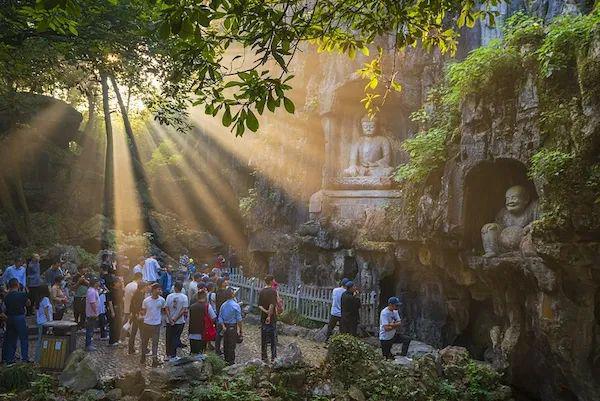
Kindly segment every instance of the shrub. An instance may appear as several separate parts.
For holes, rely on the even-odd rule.
[[[507,19],[503,27],[504,42],[509,46],[513,46],[518,47],[528,43],[536,45],[539,45],[544,38],[545,34],[543,20],[539,18],[518,11]]]
[[[257,205],[257,192],[255,188],[250,188],[248,194],[248,196],[239,198],[239,208],[241,213],[245,218],[249,217],[252,211]]]
[[[29,364],[16,364],[0,368],[0,390],[7,393],[11,392],[20,391],[29,388],[30,383],[35,376],[36,372]]]
[[[212,385],[195,387],[191,392],[188,399],[191,401],[193,400],[212,401],[260,401],[261,397],[255,393],[249,390],[236,389],[235,386],[229,389],[215,384],[210,384]]]
[[[588,48],[594,31],[600,23],[600,7],[598,7],[591,13],[584,16],[567,15],[555,18],[549,26],[544,40],[537,53],[540,64],[540,71],[543,77],[549,78],[558,73],[562,73],[566,70],[572,69],[575,64],[576,57],[579,52]]]
[[[511,47],[505,47],[500,40],[493,40],[487,45],[473,50],[464,61],[452,64],[448,67],[447,75],[450,91],[448,95],[451,102],[457,104],[469,96],[474,95],[495,97],[499,94],[504,94],[506,90],[514,90],[524,76],[518,49]]]
[[[287,309],[277,318],[282,322],[287,324],[300,326],[308,328],[318,328],[322,327],[322,323],[312,320],[299,313],[296,309]]]
[[[467,363],[465,376],[466,382],[466,393],[468,401],[485,401],[493,399],[493,391],[496,390],[499,384],[501,376],[489,366],[471,360]]]
[[[52,399],[51,395],[56,384],[56,380],[52,376],[44,374],[39,374],[31,383],[31,401],[47,401]]]
[[[340,334],[332,337],[328,347],[328,351],[325,363],[328,370],[333,378],[347,385],[354,384],[359,378],[363,377],[370,372],[377,369],[377,365],[381,360],[381,356],[370,346],[357,338],[347,334]]]
[[[217,355],[213,353],[207,353],[206,355],[205,362],[210,364],[215,375],[220,375],[225,367],[226,365],[225,361]]]
[[[410,156],[410,161],[398,167],[393,178],[400,183],[404,181],[416,183],[421,182],[433,171],[443,166],[447,158],[447,148],[448,132],[439,128],[433,128],[428,131],[417,134],[415,137],[408,139],[403,142],[402,147]]]
[[[573,155],[570,153],[566,153],[560,150],[552,150],[544,148],[532,156],[529,174],[532,178],[544,179],[550,181],[560,177],[565,171],[573,159]]]

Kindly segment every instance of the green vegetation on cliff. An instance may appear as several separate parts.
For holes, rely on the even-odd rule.
[[[600,40],[600,6],[589,14],[581,16],[569,15],[558,17],[547,25],[537,18],[518,13],[507,19],[504,28],[504,41],[496,40],[471,52],[465,60],[448,65],[443,84],[431,92],[425,107],[411,116],[422,125],[422,132],[404,142],[403,147],[411,155],[411,160],[397,169],[395,179],[405,185],[410,215],[416,211],[416,203],[424,185],[440,177],[445,163],[458,155],[461,120],[464,105],[469,102],[480,102],[493,110],[499,110],[495,106],[508,104],[517,98],[529,78],[533,79],[538,98],[538,122],[543,142],[529,162],[530,177],[544,190],[540,194],[542,217],[536,224],[537,235],[556,241],[568,232],[594,232],[600,225],[598,219],[600,203],[600,165],[597,158],[600,134],[587,124],[594,116],[600,103],[600,64],[597,53]]]

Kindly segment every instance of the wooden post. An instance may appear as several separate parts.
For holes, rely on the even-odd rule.
[[[255,304],[253,304],[254,290],[254,277],[250,282],[250,289],[249,300],[249,304],[251,307]]]
[[[299,313],[301,313],[300,308],[300,302],[301,298],[300,297],[300,293],[301,285],[298,285],[296,295],[296,303],[295,308],[296,306],[296,311]]]

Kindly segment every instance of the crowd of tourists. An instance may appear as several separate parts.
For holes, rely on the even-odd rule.
[[[340,286],[332,290],[332,303],[329,321],[326,334],[328,340],[331,336],[335,328],[339,323],[339,332],[351,335],[358,336],[358,329],[360,321],[360,314],[361,302],[359,296],[359,290],[352,280],[345,278],[341,280]],[[387,359],[391,359],[394,357],[391,351],[394,344],[402,344],[402,349],[400,355],[405,356],[407,355],[411,339],[402,332],[402,321],[399,310],[401,305],[400,299],[394,295],[388,299],[388,305],[381,310],[379,322],[379,331],[378,335],[383,356]]]
[[[177,268],[160,262],[154,254],[140,257],[137,264],[131,269],[127,257],[116,257],[109,253],[103,253],[98,273],[85,266],[79,266],[75,272],[68,271],[61,260],[54,261],[42,274],[39,255],[34,254],[28,261],[18,258],[2,273],[0,285],[0,336],[3,364],[15,363],[18,344],[21,362],[29,362],[28,321],[27,316],[34,316],[37,330],[35,361],[40,362],[42,336],[50,323],[62,319],[69,308],[79,331],[85,334],[85,350],[95,352],[97,341],[107,341],[109,346],[126,346],[130,355],[139,354],[140,363],[145,364],[147,358],[151,356],[153,367],[162,364],[157,355],[162,332],[164,333],[166,360],[174,360],[188,348],[191,355],[203,354],[209,349],[223,357],[228,364],[234,364],[236,345],[243,341],[242,308],[236,298],[236,288],[229,286],[229,275],[223,255],[218,255],[212,263],[196,266],[193,260],[186,256],[181,257]],[[265,286],[259,293],[258,306],[261,316],[261,357],[266,362],[273,361],[277,355],[277,316],[283,312],[283,302],[278,293],[278,284],[270,274],[264,278]],[[339,332],[357,336],[361,304],[357,288],[351,280],[343,279],[340,286],[332,291],[331,317],[327,329],[328,340],[339,322]],[[399,313],[400,299],[391,296],[387,306],[381,311],[379,339],[384,358],[393,358],[391,351],[393,343],[403,343],[402,354],[406,355],[410,340],[400,333],[401,319]],[[182,335],[187,325],[189,345],[182,342]]]
[[[225,268],[225,258],[219,254],[212,265],[204,264],[198,267],[185,255],[176,268],[168,264],[161,264],[153,254],[141,257],[136,265],[130,270],[127,257],[115,258],[107,252],[102,257],[98,274],[83,265],[73,274],[63,268],[63,261],[55,261],[42,275],[39,255],[33,255],[28,261],[18,258],[2,273],[0,291],[0,340],[2,344],[2,363],[15,363],[18,344],[21,362],[29,362],[28,315],[35,315],[38,337],[36,344],[35,359],[39,363],[42,336],[49,323],[63,318],[68,308],[72,308],[73,318],[80,331],[85,333],[85,347],[88,352],[96,352],[96,341],[107,341],[109,346],[127,345],[129,355],[139,354],[142,365],[150,355],[154,366],[159,365],[158,352],[160,336],[164,332],[167,359],[177,358],[180,349],[188,347],[191,354],[200,354],[211,348],[231,365],[235,360],[235,348],[243,339],[241,306],[235,299],[237,289],[229,287],[229,275]],[[264,331],[263,359],[267,360],[267,342],[271,343],[271,361],[276,355],[275,325],[277,302],[276,284],[270,275],[264,280],[269,284],[260,294]],[[182,342],[182,334],[187,324],[189,344]]]

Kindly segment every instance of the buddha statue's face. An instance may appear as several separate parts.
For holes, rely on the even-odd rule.
[[[363,135],[368,136],[373,136],[375,131],[375,126],[376,128],[375,122],[370,120],[363,120],[362,119],[361,124]]]
[[[529,202],[529,196],[528,192],[526,188],[522,186],[513,186],[506,191],[505,198],[505,205],[508,211],[514,214],[522,212],[527,206]]]

